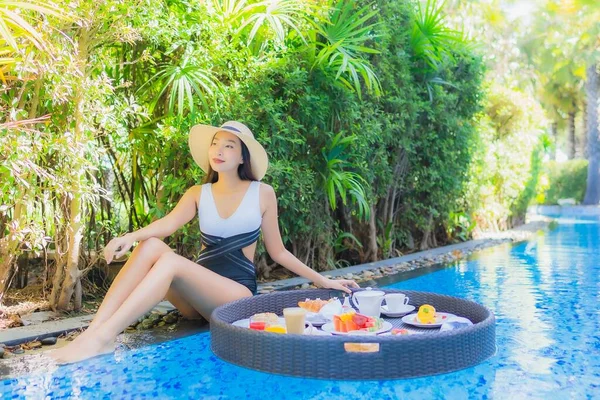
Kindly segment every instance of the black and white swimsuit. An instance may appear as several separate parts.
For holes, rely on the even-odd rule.
[[[257,241],[260,233],[260,228],[262,221],[259,198],[260,181],[252,181],[236,211],[230,217],[225,219],[220,217],[217,210],[212,192],[212,183],[202,185],[198,211],[202,243],[205,247],[196,262],[212,271],[246,286],[255,295],[257,291],[256,274],[255,264],[243,254],[242,249]]]

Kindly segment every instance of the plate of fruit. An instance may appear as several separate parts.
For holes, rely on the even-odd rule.
[[[422,328],[439,328],[443,323],[448,321],[452,319],[456,315],[449,313],[437,312],[433,306],[426,304],[421,306],[416,314],[410,314],[402,317],[402,322],[411,325]]]
[[[380,318],[367,316],[354,312],[349,312],[339,315],[334,315],[333,321],[322,326],[321,330],[337,335],[353,335],[356,331],[363,332],[369,332],[375,334],[386,332],[392,329],[392,324]]]

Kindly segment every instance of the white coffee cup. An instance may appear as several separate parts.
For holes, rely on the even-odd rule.
[[[400,312],[405,309],[409,302],[409,298],[405,295],[401,293],[389,293],[384,296],[388,311],[393,313],[396,312]]]

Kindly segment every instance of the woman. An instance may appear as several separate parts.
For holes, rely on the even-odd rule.
[[[190,131],[189,144],[193,158],[207,174],[206,184],[194,186],[187,191],[173,210],[166,216],[139,230],[111,240],[103,251],[107,263],[124,255],[136,242],[140,242],[116,278],[88,329],[69,345],[54,351],[52,355],[59,363],[70,363],[113,351],[116,336],[166,297],[187,318],[209,318],[213,310],[220,305],[257,294],[255,268],[252,262],[258,237],[261,229],[266,249],[273,260],[291,271],[312,281],[319,287],[341,290],[350,293],[349,287],[359,287],[353,280],[331,280],[309,268],[285,249],[279,232],[276,196],[271,186],[259,182],[265,174],[268,166],[267,154],[246,126],[232,120],[219,128],[205,125],[197,125]],[[199,259],[194,262],[176,254],[160,239],[170,235],[194,218],[198,211],[202,242],[202,248]]]

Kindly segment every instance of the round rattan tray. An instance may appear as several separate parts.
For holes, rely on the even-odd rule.
[[[211,350],[222,359],[237,365],[271,373],[312,378],[350,380],[397,379],[424,376],[445,373],[473,366],[487,359],[495,353],[495,318],[492,312],[485,307],[474,302],[454,297],[426,292],[388,290],[384,292],[401,292],[410,297],[410,304],[418,307],[423,304],[432,304],[437,311],[450,313],[470,319],[474,325],[451,331],[441,332],[437,329],[423,329],[424,334],[391,336],[328,336],[288,335],[252,330],[232,325],[235,321],[249,317],[256,313],[271,312],[282,315],[283,308],[297,306],[298,301],[308,298],[328,299],[340,293],[328,290],[318,289],[277,292],[244,299],[218,307],[210,317]],[[379,343],[378,350],[373,352],[353,352],[347,343]],[[399,318],[383,318],[395,327],[407,327]]]

